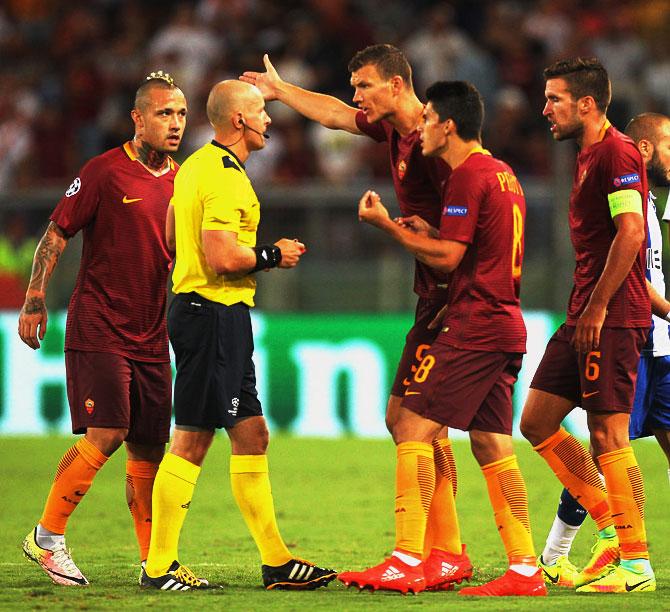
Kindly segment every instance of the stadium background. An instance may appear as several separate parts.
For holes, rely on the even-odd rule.
[[[635,113],[648,110],[670,113],[670,1],[633,2],[590,0],[412,2],[360,0],[200,0],[191,2],[107,0],[61,3],[51,0],[3,0],[0,11],[0,433],[40,433],[68,431],[62,348],[64,312],[77,270],[80,244],[77,236],[66,250],[48,289],[49,331],[44,349],[34,353],[17,340],[16,323],[35,246],[54,205],[85,160],[133,136],[128,113],[136,86],[147,72],[161,67],[174,75],[189,101],[189,118],[179,160],[211,137],[204,113],[206,95],[214,81],[238,76],[244,69],[261,69],[261,55],[267,51],[281,75],[289,81],[351,101],[346,64],[355,51],[374,42],[391,42],[405,50],[412,64],[418,93],[436,79],[470,79],[482,91],[487,106],[484,145],[512,165],[522,182],[529,202],[522,300],[530,328],[529,354],[516,397],[517,408],[546,339],[561,318],[569,289],[573,262],[564,219],[574,156],[572,143],[553,144],[541,114],[543,95],[542,67],[559,57],[581,54],[600,56],[610,73],[615,93],[609,117],[621,129]],[[413,306],[411,259],[379,232],[357,223],[355,207],[361,193],[372,186],[394,208],[385,145],[313,125],[277,102],[268,106],[273,123],[267,148],[251,157],[248,167],[264,209],[259,239],[297,235],[308,245],[308,253],[295,272],[261,275],[255,320],[260,388],[273,429],[308,435],[384,435],[382,411]],[[583,434],[583,423],[577,418],[569,425]],[[668,192],[660,193],[661,213]]]

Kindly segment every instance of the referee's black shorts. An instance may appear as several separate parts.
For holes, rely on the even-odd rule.
[[[228,306],[207,300],[196,293],[176,294],[170,306],[168,314],[168,333],[175,354],[177,371],[174,389],[174,405],[176,425],[208,429],[233,427],[239,419],[263,414],[257,394],[255,370],[252,358],[254,348],[249,308],[246,304],[238,303]]]

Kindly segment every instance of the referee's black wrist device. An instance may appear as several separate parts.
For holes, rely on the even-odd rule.
[[[275,245],[259,245],[261,246],[252,247],[256,256],[256,264],[252,271],[253,272],[273,268],[278,266],[282,259],[281,249]]]

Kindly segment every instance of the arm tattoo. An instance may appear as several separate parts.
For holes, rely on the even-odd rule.
[[[23,313],[30,315],[37,314],[45,312],[46,308],[44,298],[35,296],[27,298],[23,307]]]
[[[62,229],[53,222],[51,222],[38,245],[34,256],[31,277],[29,284],[29,291],[31,290],[43,293],[45,290],[54,269],[62,252],[67,244],[67,239]]]

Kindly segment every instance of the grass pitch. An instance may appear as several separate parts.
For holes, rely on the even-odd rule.
[[[225,435],[218,436],[207,458],[181,538],[180,559],[212,582],[223,584],[223,589],[197,593],[166,593],[142,590],[137,586],[139,563],[131,519],[125,503],[124,451],[119,451],[104,468],[68,526],[68,542],[75,560],[92,584],[84,589],[54,586],[44,573],[21,555],[21,540],[38,520],[59,457],[72,443],[72,438],[0,438],[1,489],[0,502],[4,526],[0,534],[0,566],[4,580],[0,593],[0,609],[24,610],[213,609],[240,610],[400,610],[404,609],[515,610],[670,610],[670,522],[668,518],[670,491],[665,460],[656,443],[644,441],[634,444],[646,480],[648,537],[658,584],[657,592],[621,595],[577,595],[572,591],[552,587],[548,598],[520,598],[470,599],[448,592],[404,596],[387,592],[370,593],[347,589],[337,582],[313,592],[267,592],[260,586],[260,559],[230,493],[228,473],[229,446]],[[271,476],[279,524],[287,544],[299,556],[336,569],[360,569],[379,562],[392,550],[395,452],[391,441],[298,439],[276,435],[270,447]],[[496,577],[506,570],[504,551],[495,528],[483,478],[464,441],[453,443],[459,472],[458,506],[463,538],[475,567],[474,584]],[[538,555],[554,516],[561,485],[527,443],[517,443],[517,454],[528,488],[533,534]],[[595,527],[589,518],[576,541],[571,558],[578,566],[587,561]]]

